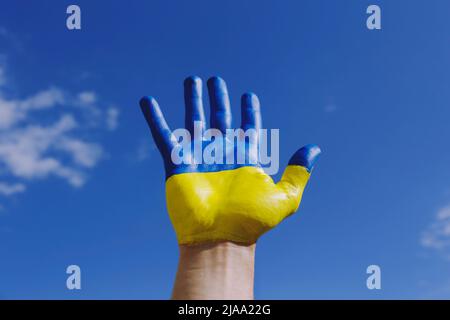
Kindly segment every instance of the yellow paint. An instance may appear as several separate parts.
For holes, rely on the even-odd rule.
[[[166,197],[169,214],[177,235],[180,244],[185,244],[228,240],[241,243],[254,243],[265,232],[274,227],[285,218],[296,211],[300,203],[302,194],[310,175],[304,167],[293,165],[289,165],[286,169],[280,182],[275,184],[270,176],[266,175],[261,168],[247,167],[217,172],[185,173],[171,176],[166,183]]]

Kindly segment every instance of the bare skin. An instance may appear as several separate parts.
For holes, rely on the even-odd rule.
[[[200,300],[205,299],[212,300],[225,299],[248,300],[254,298],[253,290],[254,280],[254,265],[256,244],[246,245],[239,244],[232,242],[217,242],[212,243],[193,245],[179,245],[180,255],[177,273],[172,295],[172,299],[179,300]]]

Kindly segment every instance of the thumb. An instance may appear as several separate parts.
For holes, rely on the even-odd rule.
[[[286,215],[291,214],[297,210],[301,200],[303,192],[315,164],[321,152],[320,148],[316,145],[310,144],[299,149],[291,158],[283,174],[281,179],[276,185],[283,190],[289,201],[289,205],[286,209]]]

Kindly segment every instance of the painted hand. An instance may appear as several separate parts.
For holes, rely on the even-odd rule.
[[[186,128],[193,138],[187,149],[185,141],[178,140],[169,128],[155,99],[151,97],[142,97],[140,105],[165,164],[166,176],[166,196],[168,211],[180,244],[187,244],[218,241],[231,241],[248,244],[256,242],[260,235],[274,227],[285,218],[297,210],[314,164],[320,152],[319,146],[308,145],[298,150],[291,158],[281,180],[275,184],[271,177],[264,173],[259,160],[258,143],[258,131],[261,127],[260,105],[257,96],[251,93],[243,94],[241,101],[242,123],[240,127],[244,130],[253,131],[241,145],[237,144],[231,148],[224,147],[231,141],[225,133],[231,128],[231,114],[228,94],[225,82],[216,76],[207,81],[211,110],[210,124],[214,138],[215,146],[221,146],[212,153],[216,159],[215,163],[200,162],[194,150],[200,150],[200,154],[212,147],[211,137],[207,138],[202,99],[202,81],[196,77],[188,77],[184,83],[184,94],[186,109],[185,118]],[[176,165],[173,160],[174,151],[179,150],[182,143],[182,158],[190,160]],[[242,163],[236,163],[240,156],[246,160]],[[233,163],[227,162],[228,157],[234,159]]]

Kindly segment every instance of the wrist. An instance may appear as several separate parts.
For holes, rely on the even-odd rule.
[[[253,299],[254,269],[255,252],[256,244],[246,245],[230,242],[215,242],[211,243],[192,245],[179,245],[180,255],[177,275],[172,297],[174,299]]]

